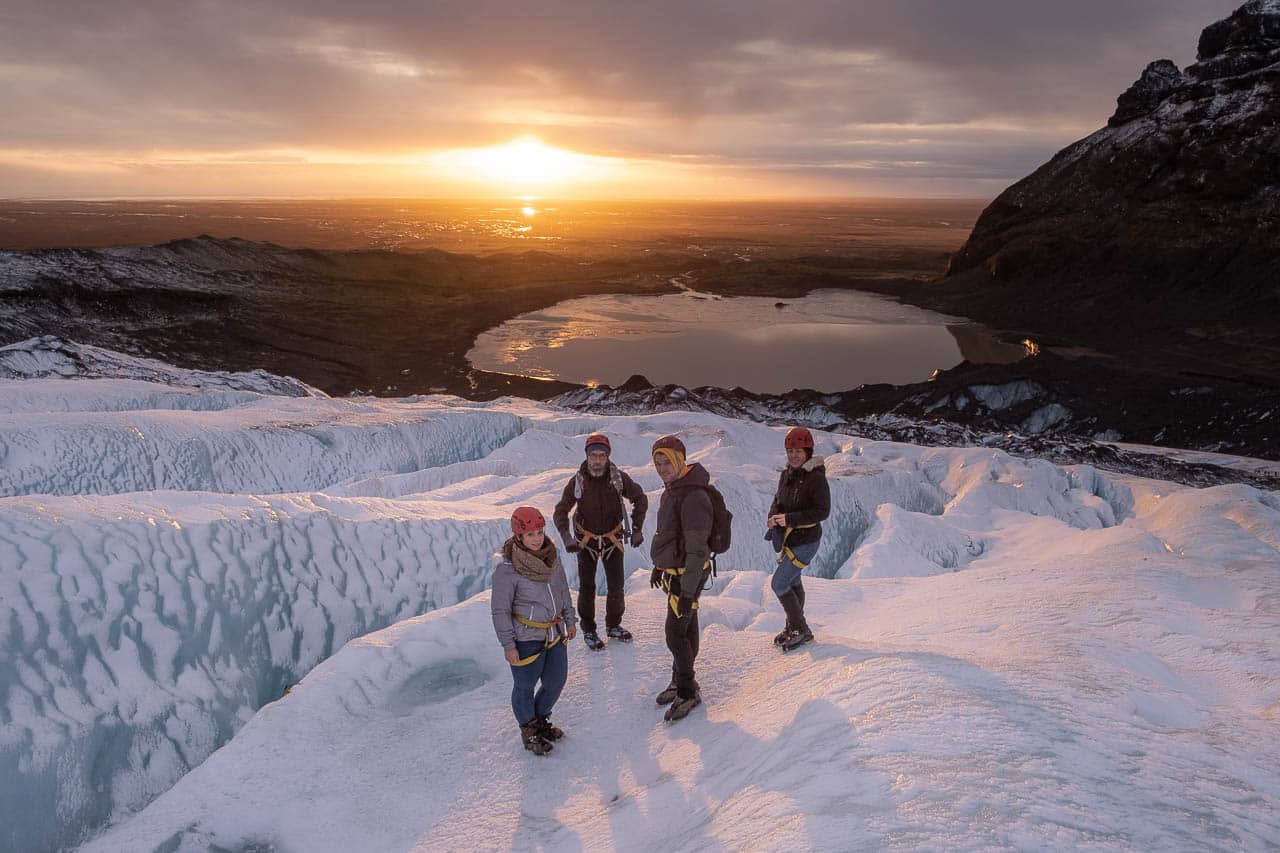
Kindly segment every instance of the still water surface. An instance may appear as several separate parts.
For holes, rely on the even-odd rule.
[[[482,334],[467,357],[473,366],[485,370],[581,383],[617,385],[639,373],[655,384],[676,383],[690,388],[708,385],[776,394],[801,387],[829,393],[874,383],[904,384],[927,379],[935,369],[950,368],[963,361],[1008,363],[1025,356],[1024,346],[999,342],[988,330],[964,320],[901,304],[881,296],[845,290],[818,290],[801,299],[780,300],[758,297],[719,298],[693,292],[659,296],[606,295],[570,300],[511,320]]]

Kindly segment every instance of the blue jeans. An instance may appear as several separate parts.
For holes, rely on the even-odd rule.
[[[802,569],[798,568],[784,555],[775,569],[771,579],[771,587],[774,593],[779,597],[785,594],[794,587],[801,586],[802,582]],[[815,542],[793,546],[792,550],[798,560],[806,565],[810,563],[816,554],[820,544],[820,540]]]
[[[567,642],[562,642],[540,654],[536,660],[525,666],[511,666],[514,681],[511,699],[512,707],[517,721],[522,727],[532,722],[536,717],[549,715],[566,682],[568,669]],[[543,649],[543,640],[516,642],[517,652],[522,659]],[[541,678],[541,686],[534,690]]]

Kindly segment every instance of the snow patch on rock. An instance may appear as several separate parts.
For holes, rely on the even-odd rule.
[[[1009,408],[1039,397],[1044,394],[1044,389],[1036,383],[1023,380],[996,385],[975,385],[969,387],[970,394],[989,409],[998,410]]]
[[[98,347],[65,341],[53,336],[43,336],[0,347],[0,379],[26,379],[52,377],[70,379],[109,378],[136,379],[180,387],[203,388],[221,388],[281,396],[304,397],[328,397],[323,392],[296,379],[274,375],[261,370],[245,372],[202,371],[179,368],[151,359],[127,355]]]

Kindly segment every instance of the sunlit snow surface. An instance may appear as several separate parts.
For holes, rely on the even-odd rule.
[[[133,379],[0,381],[0,510],[0,849],[69,846],[114,824],[87,846],[94,850],[792,849],[1268,849],[1280,840],[1280,495],[1237,485],[1200,490],[1016,458],[988,449],[928,448],[819,434],[832,482],[833,514],[806,588],[818,643],[784,657],[770,643],[782,620],[765,573],[774,563],[760,526],[781,464],[781,429],[703,414],[595,417],[522,401],[286,398],[222,389],[180,391]],[[700,677],[706,705],[669,727],[651,698],[669,679],[660,599],[649,589],[641,553],[628,551],[628,623],[638,640],[590,655],[574,643],[569,683],[554,716],[569,735],[547,759],[523,751],[509,708],[510,677],[489,624],[487,582],[512,507],[531,502],[548,514],[594,430],[613,436],[614,457],[657,501],[659,482],[647,463],[651,440],[674,430],[714,475],[736,516],[735,543],[705,604]]]

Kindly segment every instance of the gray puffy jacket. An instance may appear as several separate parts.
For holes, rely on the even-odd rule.
[[[560,630],[577,623],[567,579],[562,567],[544,584],[517,573],[511,561],[500,557],[493,575],[491,604],[492,620],[498,640],[504,649],[515,649],[517,641],[544,641],[547,636],[546,630],[525,626],[514,618],[516,614],[535,622],[551,622],[558,615],[564,619]]]

